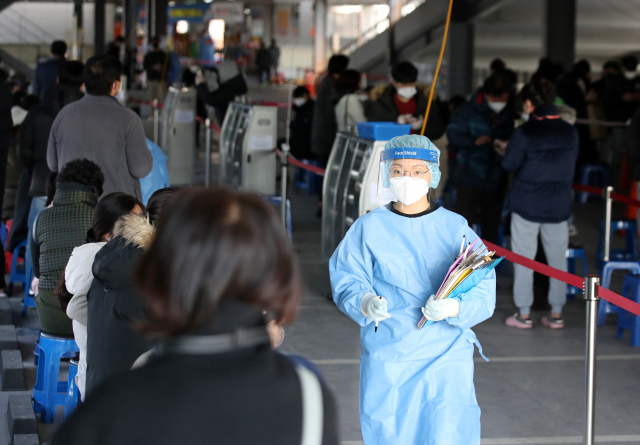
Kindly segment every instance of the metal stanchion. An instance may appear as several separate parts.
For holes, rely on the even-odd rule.
[[[612,200],[611,195],[613,191],[613,186],[607,186],[605,193],[606,204],[605,227],[604,250],[604,256],[603,260],[606,262],[610,260],[611,236],[611,222],[612,204]]]
[[[153,106],[153,127],[154,143],[159,144],[159,117],[158,100],[154,98],[152,108]]]
[[[596,342],[597,320],[597,307],[599,299],[598,295],[599,277],[596,275],[587,275],[584,279],[584,297],[587,306],[586,315],[586,351],[585,392],[586,396],[585,405],[585,422],[584,445],[594,445],[594,424],[596,361]]]
[[[210,178],[211,156],[211,123],[209,117],[205,121],[205,186],[209,188],[210,182]]]
[[[280,160],[281,164],[281,196],[282,200],[281,207],[281,215],[284,228],[287,233],[287,214],[286,210],[287,196],[288,163],[288,156],[289,148],[288,144],[284,143],[281,148],[282,151]]]

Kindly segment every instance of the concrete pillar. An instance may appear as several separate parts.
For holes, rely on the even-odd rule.
[[[105,8],[106,4],[105,0],[94,0],[94,4],[95,8],[94,13],[94,54],[97,55],[103,54],[105,51],[105,31],[106,19]]]
[[[328,12],[327,5],[327,0],[316,0],[315,5],[315,26],[314,49],[314,66],[316,74],[318,74],[326,69],[327,65],[326,51],[327,29],[327,16]]]
[[[124,5],[124,23],[125,45],[125,50],[124,73],[127,77],[127,86],[129,89],[134,82],[135,57],[137,42],[136,26],[137,24],[137,12],[136,8],[137,4],[136,0],[125,0]]]
[[[576,34],[577,0],[546,0],[545,22],[544,26],[545,32],[544,41],[545,55],[550,58],[554,63],[562,63],[566,70],[570,70],[573,65],[575,58]]]
[[[459,94],[465,96],[473,91],[474,46],[474,26],[472,22],[456,22],[452,21],[450,24],[446,53],[448,66],[448,93],[449,97]]]
[[[155,29],[156,35],[161,36],[165,36],[167,33],[168,17],[167,19],[168,0],[153,0],[155,3]]]

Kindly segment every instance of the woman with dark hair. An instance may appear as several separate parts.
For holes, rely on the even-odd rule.
[[[62,308],[72,321],[74,336],[80,350],[76,382],[83,400],[85,393],[87,341],[87,321],[88,317],[87,302],[87,294],[93,280],[92,267],[95,255],[113,236],[114,226],[120,217],[130,214],[142,214],[144,206],[135,198],[122,192],[116,192],[105,196],[96,207],[93,220],[93,226],[88,237],[94,241],[75,248],[67,264],[63,278],[56,292]]]
[[[96,253],[92,268],[93,279],[87,295],[87,313],[86,393],[90,394],[101,383],[110,377],[129,371],[137,358],[153,346],[149,340],[136,331],[132,325],[147,321],[147,307],[141,296],[132,284],[132,272],[141,255],[150,245],[154,235],[154,225],[165,204],[175,192],[175,188],[165,188],[157,191],[150,197],[147,208],[149,219],[144,215],[126,214],[116,222],[107,244]]]
[[[354,70],[346,70],[341,73],[336,81],[335,87],[342,97],[337,103],[335,110],[338,128],[338,131],[343,132],[347,131],[357,123],[366,121],[362,101],[362,96],[356,93],[360,90],[361,72]]]
[[[572,184],[579,148],[579,140],[576,128],[561,118],[554,103],[556,97],[554,85],[546,79],[539,79],[525,85],[519,95],[518,101],[522,107],[522,113],[525,123],[514,131],[505,152],[500,147],[496,148],[499,154],[505,154],[501,164],[505,170],[516,173],[507,203],[512,213],[511,224],[512,251],[531,259],[535,258],[540,236],[549,266],[566,272],[567,263],[565,257],[569,239],[568,224],[572,209]],[[530,310],[533,300],[533,271],[514,263],[514,300],[519,312],[505,320],[507,325],[519,329],[530,329],[532,325]],[[548,296],[552,315],[543,317],[541,321],[544,326],[553,329],[563,329],[562,310],[566,300],[566,284],[551,278]]]
[[[309,371],[297,368],[284,356],[272,351],[263,311],[269,311],[278,322],[291,323],[295,318],[301,298],[301,282],[293,250],[274,211],[257,195],[221,189],[182,190],[171,202],[159,222],[155,239],[143,256],[135,272],[135,282],[148,303],[149,315],[145,330],[161,340],[148,364],[101,386],[92,393],[88,402],[63,423],[52,443],[70,445],[93,443],[127,445],[150,443],[158,445],[182,443],[193,445],[233,445],[244,444],[261,445],[338,444],[333,397]],[[311,397],[308,390],[315,387],[315,396]]]

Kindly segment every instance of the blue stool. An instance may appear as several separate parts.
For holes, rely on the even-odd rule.
[[[5,223],[1,222],[0,223],[0,241],[2,244],[3,248],[7,249],[6,248],[8,239],[9,232],[8,234],[8,229]]]
[[[31,266],[27,277],[27,283],[25,286],[24,298],[23,302],[22,317],[26,317],[27,312],[27,308],[30,307],[35,308],[35,300],[34,295],[31,294],[31,282],[33,278],[33,271]]]
[[[23,239],[14,250],[13,254],[12,263],[8,288],[8,294],[11,295],[13,291],[13,287],[15,283],[21,283],[26,288],[27,276],[27,271],[25,270],[26,266],[23,264],[22,268],[18,269],[18,262],[20,249],[25,249],[25,254],[26,256],[27,239]]]
[[[609,171],[607,166],[598,164],[588,164],[581,167],[579,175],[581,185],[588,185],[602,187],[608,186],[609,182]],[[576,194],[577,202],[582,203],[586,203],[590,194],[586,192],[579,192]],[[593,181],[593,176],[598,175],[600,179],[597,181]]]
[[[576,275],[576,263],[578,259],[581,261],[582,269],[582,275],[584,276],[588,275],[588,269],[585,251],[583,247],[568,248],[566,252],[567,264],[567,272]],[[583,294],[583,289],[568,285],[567,290],[567,299],[572,301],[575,300],[575,294]]]
[[[631,346],[636,347],[640,346],[640,317],[626,311],[620,310],[616,335],[617,340],[623,338],[624,330],[627,329],[631,331]],[[624,281],[622,295],[637,303],[640,303],[640,275],[626,274]]]
[[[73,359],[70,362],[67,385],[68,390],[67,391],[64,419],[65,419],[74,411],[77,406],[79,402],[80,398],[79,390],[76,384],[75,379],[77,375],[78,369],[78,361]]]
[[[292,233],[292,227],[291,206],[290,199],[287,198],[286,207],[286,229],[289,236],[291,240],[293,240]],[[277,195],[263,195],[263,198],[269,202],[274,205],[281,206],[282,202],[282,197]]]
[[[640,262],[633,262],[611,261],[606,263],[605,263],[601,273],[602,281],[601,286],[605,288],[609,289],[611,280],[612,272],[615,270],[627,270],[636,274],[640,274]],[[601,299],[598,304],[598,326],[601,326],[605,324],[606,315],[609,313],[619,313],[619,308],[605,300]]]
[[[66,406],[67,401],[68,381],[58,381],[59,375],[60,361],[63,356],[80,351],[74,339],[53,336],[45,333],[41,333],[38,344],[36,343],[39,353],[36,383],[33,390],[34,411],[41,413],[41,421],[44,423],[53,423],[56,406]]]
[[[613,240],[616,231],[625,230],[625,247],[622,249],[616,249],[610,248],[609,261],[636,261],[640,259],[639,254],[637,230],[637,225],[636,221],[631,220],[627,221],[611,221],[611,240]],[[600,229],[596,259],[599,268],[603,267],[604,257],[604,245],[605,223],[603,220],[600,225]]]
[[[296,194],[299,189],[306,189],[307,195],[315,194],[318,187],[318,175],[298,167],[294,176],[295,190]],[[302,160],[302,163],[318,167],[320,166],[317,161],[309,160]]]

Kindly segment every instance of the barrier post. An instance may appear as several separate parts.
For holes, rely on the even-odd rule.
[[[584,445],[594,445],[594,424],[596,361],[596,342],[597,320],[597,307],[599,299],[598,294],[599,277],[596,275],[587,275],[584,279],[584,298],[586,302],[586,332],[585,393],[586,397],[585,404],[585,420]]]
[[[283,143],[281,149],[282,149],[280,161],[281,165],[281,197],[282,201],[281,204],[281,212],[282,222],[286,233],[287,230],[287,214],[286,210],[287,196],[288,163],[288,157],[289,147],[287,143]]]
[[[159,144],[159,119],[158,100],[154,99],[152,104],[153,110],[153,127],[154,143]]]
[[[210,120],[208,117],[205,121],[205,186],[209,187],[210,183],[211,151],[211,125]]]
[[[605,193],[606,204],[605,225],[604,252],[604,259],[603,257],[604,262],[610,261],[611,235],[611,223],[612,203],[612,199],[611,195],[613,191],[613,186],[607,186]]]

